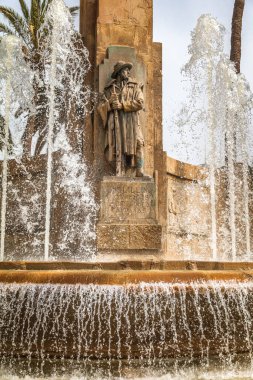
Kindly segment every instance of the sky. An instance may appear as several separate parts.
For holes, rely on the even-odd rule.
[[[227,31],[225,45],[225,50],[229,55],[230,45],[230,31],[234,0],[153,0],[154,9],[153,32],[153,37],[154,41],[163,43],[163,115],[164,137],[164,148],[171,156],[181,160],[199,164],[203,163],[204,159],[204,153],[198,157],[186,157],[185,152],[177,150],[176,145],[178,138],[173,120],[186,96],[182,83],[181,67],[188,61],[188,46],[190,43],[190,35],[196,24],[198,17],[203,14],[210,14],[218,19],[219,22],[224,25]],[[252,88],[253,88],[253,0],[246,0],[243,23],[242,44],[242,57],[241,72],[244,73]],[[0,5],[8,6],[18,10],[18,0],[0,0]],[[64,0],[67,6],[79,5],[79,0]]]

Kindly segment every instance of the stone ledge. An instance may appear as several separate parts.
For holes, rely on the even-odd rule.
[[[184,283],[214,281],[242,281],[240,282],[252,281],[253,271],[251,270],[244,272],[237,270],[211,270],[207,271],[203,270],[93,270],[82,270],[9,270],[0,270],[0,278],[2,283],[31,284],[75,284],[73,285],[79,284],[120,285],[138,284],[142,282],[155,283],[159,282],[172,283]]]
[[[131,183],[138,182],[154,182],[154,178],[149,177],[151,176],[135,177],[128,177],[110,176],[104,176],[103,178],[103,182],[126,182]]]
[[[142,225],[138,224],[134,225],[124,224],[107,224],[99,223],[97,228],[98,246],[98,250],[141,250],[145,249],[152,250],[161,250],[161,245],[162,227],[159,225]]]
[[[166,162],[167,169],[167,174],[168,174],[184,179],[193,181],[197,181],[206,179],[208,173],[207,172],[207,168],[203,166],[194,165],[177,160],[171,157],[167,156],[167,164]]]
[[[0,270],[2,275],[6,271],[49,271],[50,273],[53,271],[78,271],[91,270],[110,271],[122,271],[127,270],[136,271],[148,271],[152,270],[167,271],[191,271],[194,267],[194,270],[207,271],[230,271],[244,273],[250,278],[250,272],[253,272],[253,262],[247,262],[211,261],[189,260],[171,260],[157,259],[147,260],[144,258],[141,260],[137,260],[135,259],[110,261],[93,261],[89,262],[81,261],[6,261],[0,262]],[[136,252],[137,255],[140,252]],[[2,281],[1,275],[0,280]]]

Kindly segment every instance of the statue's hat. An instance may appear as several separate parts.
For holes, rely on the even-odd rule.
[[[114,69],[114,70],[111,76],[114,80],[117,76],[117,75],[120,71],[121,70],[125,68],[129,68],[129,70],[131,70],[133,66],[133,64],[129,62],[119,61],[115,64]]]

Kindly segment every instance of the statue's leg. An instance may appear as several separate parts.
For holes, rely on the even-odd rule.
[[[126,159],[126,155],[124,154],[123,153],[121,162],[122,166],[121,168],[122,176],[125,176],[126,172],[127,164]]]
[[[144,175],[144,145],[142,141],[137,140],[136,158],[136,177],[143,177]]]

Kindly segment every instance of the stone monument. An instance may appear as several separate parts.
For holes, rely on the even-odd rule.
[[[126,258],[140,258],[144,257],[184,258],[185,254],[198,258],[208,258],[210,254],[209,243],[210,236],[209,209],[206,200],[197,202],[194,190],[200,191],[198,181],[202,179],[202,170],[169,158],[163,150],[162,99],[162,45],[153,41],[152,29],[153,11],[153,0],[130,0],[122,4],[115,0],[80,0],[80,29],[85,45],[89,51],[92,68],[88,78],[88,83],[101,97],[99,105],[85,122],[86,140],[85,153],[90,161],[97,183],[97,193],[101,207],[97,230],[97,244],[100,252],[119,255],[124,252]],[[139,139],[135,136],[127,140],[133,145],[124,147],[123,124],[128,109],[122,98],[122,91],[128,92],[128,86],[138,90],[137,108],[128,117],[135,118],[141,133]],[[197,227],[201,223],[195,214],[206,220],[200,232]],[[121,69],[127,69],[124,73],[128,78],[119,78]],[[171,190],[175,183],[177,192]],[[189,195],[189,187],[193,190]],[[121,82],[126,82],[122,87]],[[135,131],[130,128],[129,132]]]
[[[101,209],[97,232],[98,247],[100,251],[111,253],[129,253],[139,251],[151,252],[161,250],[161,227],[157,221],[157,202],[156,185],[153,178],[144,175],[144,165],[145,159],[143,126],[145,130],[144,103],[144,84],[137,79],[130,76],[130,71],[134,71],[144,79],[146,75],[144,65],[137,62],[135,52],[132,48],[124,47],[108,47],[109,60],[100,64],[100,84],[99,88],[103,89],[97,109],[99,125],[104,132],[104,158],[108,164],[109,171],[112,175],[103,177],[100,189]],[[117,60],[118,56],[131,58],[135,64],[129,61]]]

